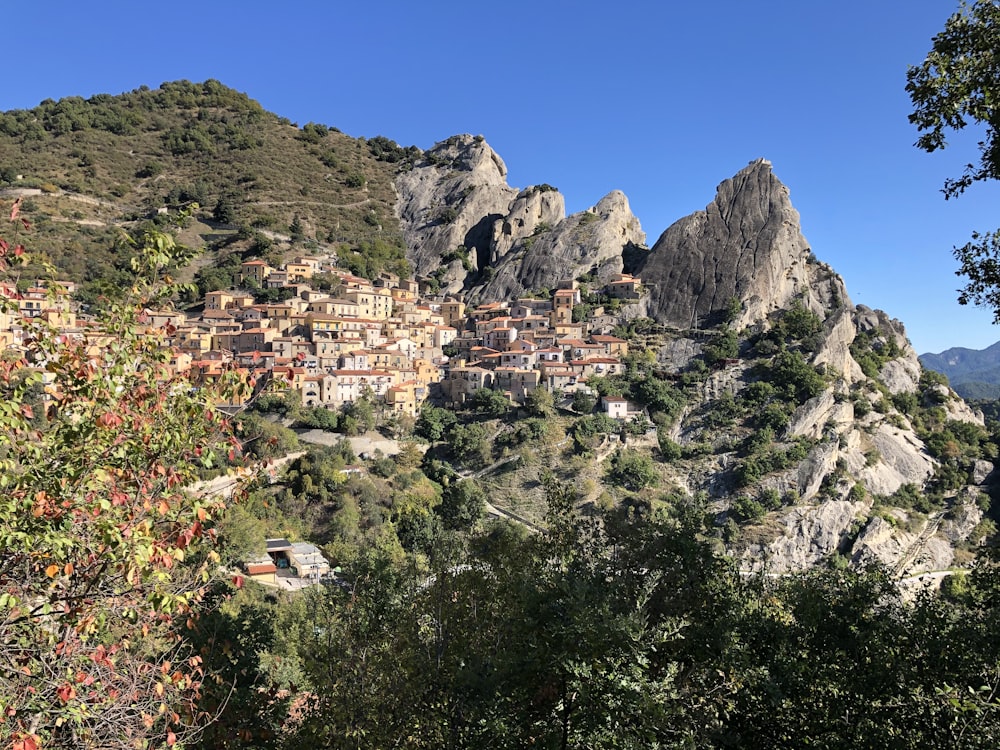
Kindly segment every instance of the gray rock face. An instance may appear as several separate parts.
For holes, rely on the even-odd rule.
[[[826,264],[816,261],[800,230],[799,217],[768,162],[759,159],[722,184],[706,209],[673,223],[650,250],[644,250],[645,236],[623,193],[614,190],[589,210],[566,217],[564,196],[546,185],[517,190],[508,186],[505,164],[481,138],[453,136],[429,151],[425,161],[397,177],[398,209],[411,261],[419,275],[433,274],[447,292],[463,291],[467,302],[506,301],[591,273],[603,281],[628,268],[640,278],[646,293],[598,326],[604,331],[629,318],[647,315],[665,326],[656,356],[660,368],[679,374],[698,356],[711,337],[700,330],[718,323],[733,297],[741,301],[740,313],[730,326],[745,340],[774,326],[781,313],[799,305],[819,316],[822,330],[786,344],[822,375],[827,388],[796,408],[778,442],[808,444],[808,456],[796,465],[763,476],[758,487],[796,495],[799,505],[770,514],[757,541],[732,551],[751,567],[765,566],[777,572],[808,567],[840,549],[862,521],[867,521],[852,550],[855,565],[878,563],[909,569],[933,569],[950,563],[953,546],[967,536],[978,519],[973,511],[920,532],[915,518],[898,509],[898,524],[870,514],[873,496],[890,497],[904,485],[925,486],[937,464],[890,396],[920,392],[921,367],[901,324],[880,311],[852,305],[841,278]],[[705,490],[723,509],[733,496],[732,473],[742,457],[731,447],[746,434],[747,424],[736,425],[736,436],[704,428],[704,406],[724,398],[739,402],[741,391],[760,376],[755,347],[744,346],[740,355],[689,389],[689,402],[679,420],[662,428],[680,444],[706,443],[719,452],[676,469],[672,482],[691,491]],[[982,418],[943,386],[922,396],[944,407],[947,418],[982,424]],[[992,465],[984,461],[974,468],[974,482],[983,482]],[[461,244],[471,255],[454,253]]]
[[[474,271],[490,268],[479,280],[453,262],[440,277],[446,292],[469,291],[469,301],[507,300],[531,290],[551,289],[564,279],[571,279],[595,270],[602,280],[622,271],[624,247],[644,244],[646,238],[623,193],[614,190],[590,210],[565,218],[565,197],[547,185],[517,190],[507,185],[507,170],[501,159],[479,136],[459,135],[437,144],[425,154],[425,159],[396,178],[397,210],[407,247],[407,257],[419,277],[433,273],[462,246],[470,253],[466,264]]]
[[[754,571],[764,570],[778,574],[805,569],[815,565],[835,552],[857,516],[864,508],[858,504],[845,501],[830,501],[817,506],[798,507],[785,514],[781,521],[784,533],[778,538],[764,546],[747,549],[742,558],[743,566]]]
[[[660,322],[682,328],[692,328],[704,325],[734,297],[744,302],[740,326],[764,319],[771,311],[788,306],[799,292],[830,297],[833,292],[843,296],[842,283],[834,290],[822,290],[820,284],[813,284],[818,271],[827,267],[812,268],[810,248],[801,233],[798,214],[791,204],[787,189],[772,173],[770,163],[761,158],[719,186],[715,200],[704,209],[676,222],[663,233],[636,271],[649,290],[648,315]]]
[[[501,158],[479,136],[459,135],[437,144],[425,154],[425,160],[397,177],[395,185],[398,198],[396,208],[407,248],[407,256],[417,275],[428,275],[441,265],[441,259],[462,245],[469,250],[478,265],[484,260],[488,261],[494,221],[507,213],[518,192],[506,184],[507,168]],[[455,291],[463,285],[464,274],[450,271],[452,279],[447,291]]]
[[[540,190],[536,188],[529,188],[518,194],[505,217],[494,222],[492,231],[490,251],[490,262],[495,263],[505,256],[518,241],[533,236],[538,230],[543,231],[556,225],[565,218],[565,201],[561,194],[553,190]]]
[[[864,527],[852,547],[852,564],[861,569],[878,566],[892,569],[907,551],[918,539],[918,535],[898,528],[879,516],[874,516]]]
[[[572,279],[595,270],[599,279],[606,280],[623,269],[622,251],[629,245],[641,245],[646,241],[638,220],[632,213],[626,196],[619,191],[613,191],[590,209],[570,216],[548,229],[517,238],[509,245],[503,228],[510,226],[512,233],[517,230],[518,215],[523,214],[528,205],[516,200],[508,217],[495,224],[501,230],[493,235],[497,237],[496,254],[500,256],[491,280],[471,292],[470,298],[474,300],[510,299],[531,290],[550,289],[563,279]]]

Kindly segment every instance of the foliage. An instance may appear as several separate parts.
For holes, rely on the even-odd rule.
[[[554,412],[554,399],[552,393],[548,389],[539,387],[530,392],[525,399],[525,407],[532,416],[541,417],[551,416]]]
[[[184,637],[186,623],[192,622],[218,557],[203,547],[222,502],[197,496],[188,489],[202,467],[212,466],[237,444],[226,422],[213,408],[223,394],[213,389],[194,389],[185,379],[169,375],[160,342],[141,333],[144,305],[157,303],[178,290],[163,281],[166,271],[188,256],[170,236],[150,229],[134,240],[133,283],[107,311],[99,326],[104,336],[99,354],[64,338],[41,322],[30,323],[21,357],[3,360],[0,385],[5,391],[0,424],[0,551],[0,702],[6,710],[0,733],[4,745],[68,747],[175,743],[200,717],[195,701],[203,675],[201,659]],[[29,386],[45,382],[45,425],[39,430],[31,425],[32,409],[23,401]]]
[[[775,325],[775,329],[785,340],[800,341],[808,339],[819,333],[823,326],[822,319],[815,313],[804,306],[800,300],[795,300],[790,308],[784,311]]]
[[[333,432],[337,431],[339,423],[339,417],[337,412],[323,407],[300,407],[296,413],[295,426],[323,430]]]
[[[852,356],[869,378],[877,379],[883,366],[889,361],[898,358],[902,353],[896,341],[895,335],[890,331],[881,331],[877,329],[866,331],[859,331],[850,345],[850,349]]]
[[[1000,44],[1000,7],[989,0],[978,0],[964,5],[945,22],[945,28],[933,38],[931,49],[922,63],[908,68],[906,89],[914,108],[909,118],[920,134],[916,146],[930,153],[946,147],[946,133],[964,130],[970,123],[986,130],[979,143],[979,160],[967,162],[961,176],[945,180],[943,192],[946,198],[956,197],[977,182],[1000,179],[1000,139],[998,135],[997,99],[1000,94],[1000,78],[996,69],[995,51]],[[1000,232],[974,232],[970,242],[953,252],[961,267],[957,273],[969,279],[967,284],[960,292],[959,301],[962,305],[972,303],[993,309],[995,321],[1000,321]]]
[[[739,353],[739,343],[735,332],[728,328],[716,335],[712,341],[703,347],[703,354],[705,363],[709,366],[714,366],[726,359],[731,359],[737,357]]]
[[[588,452],[597,446],[599,436],[617,433],[620,428],[619,422],[602,413],[581,417],[575,421],[571,431],[575,449],[579,452]]]
[[[787,400],[800,404],[820,394],[825,386],[825,379],[814,367],[809,364],[799,352],[786,350],[778,353],[770,362],[757,364],[755,371],[761,379],[778,389]]]
[[[501,391],[485,388],[477,389],[467,403],[475,413],[488,417],[502,417],[510,410],[510,402],[506,395]]]
[[[391,241],[380,238],[372,240],[363,240],[355,245],[349,244],[342,245],[337,249],[338,264],[355,275],[368,279],[376,279],[384,270],[405,277],[410,276],[411,270],[405,258],[405,249],[401,241]]]
[[[597,400],[593,395],[582,390],[578,390],[573,393],[571,404],[573,410],[582,414],[591,414],[597,405]]]
[[[436,511],[441,517],[446,528],[453,529],[469,529],[485,512],[486,494],[481,485],[473,479],[467,479],[449,484],[443,492],[441,504],[437,507]]]
[[[418,418],[414,430],[415,434],[431,442],[435,442],[444,438],[448,430],[458,422],[454,412],[442,408],[425,405]]]
[[[609,482],[631,491],[638,491],[657,484],[659,480],[659,476],[650,457],[633,449],[617,450],[611,457],[606,474]]]
[[[663,460],[667,462],[672,462],[681,458],[683,451],[680,445],[668,437],[665,431],[657,430],[658,446]]]
[[[342,432],[350,436],[359,435],[374,429],[376,422],[375,409],[373,403],[367,398],[362,397],[344,404],[341,409],[341,415],[337,423]]]
[[[113,241],[114,225],[155,212],[157,208],[193,200],[209,209],[220,208],[216,221],[288,227],[297,212],[303,224],[328,241],[361,250],[380,242],[397,249],[386,266],[405,267],[398,223],[391,209],[395,198],[391,183],[399,164],[380,160],[360,141],[327,126],[309,125],[298,132],[243,94],[213,81],[198,83],[177,80],[154,89],[142,88],[116,96],[70,97],[56,101],[48,100],[33,109],[0,112],[0,151],[7,176],[23,175],[18,187],[47,186],[47,192],[36,199],[39,211],[59,220],[37,222],[38,245],[45,247],[61,278],[90,283],[110,277],[119,257]],[[97,200],[87,204],[66,200],[65,192],[81,193]],[[365,201],[359,205],[357,189],[347,185],[359,176],[366,189]],[[366,221],[374,208],[379,218],[375,227]],[[308,187],[308,200],[302,200],[302,186]]]
[[[412,146],[405,148],[400,146],[394,141],[383,136],[376,136],[367,141],[370,150],[375,159],[390,163],[411,162],[420,155],[420,151],[416,146]]]
[[[295,599],[271,602],[252,591],[240,592],[219,611],[208,653],[227,657],[252,686],[238,682],[232,711],[205,746],[236,742],[314,747],[606,747],[787,748],[810,747],[994,747],[1000,734],[996,642],[998,570],[986,562],[939,598],[926,593],[904,606],[894,582],[881,570],[862,574],[840,569],[762,578],[743,576],[704,539],[704,506],[696,499],[677,499],[669,516],[640,503],[588,517],[576,513],[576,491],[543,475],[549,504],[544,535],[504,521],[482,527],[463,541],[439,529],[422,553],[425,566],[401,565],[397,550],[383,541],[372,544],[347,565],[341,585],[314,588]],[[787,501],[766,490],[746,502],[747,511]]]
[[[457,462],[487,464],[490,458],[491,451],[486,427],[478,422],[468,424],[457,424],[449,430],[446,437],[448,446],[451,454]]]

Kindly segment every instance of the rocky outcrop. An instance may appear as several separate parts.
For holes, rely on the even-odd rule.
[[[649,290],[647,308],[650,318],[680,328],[698,328],[712,322],[714,315],[725,309],[730,298],[740,299],[743,308],[738,327],[765,319],[770,312],[787,307],[798,294],[811,309],[820,310],[848,302],[842,282],[825,265],[816,263],[800,230],[799,218],[789,199],[788,189],[773,175],[769,161],[759,159],[719,186],[714,201],[704,209],[676,222],[664,232],[636,270]]]
[[[494,222],[492,230],[490,250],[490,263],[495,264],[507,254],[518,242],[547,230],[561,222],[565,216],[565,202],[563,197],[558,191],[535,187],[520,191],[504,217]]]
[[[442,260],[463,246],[472,257],[476,268],[488,262],[494,221],[506,215],[519,191],[507,185],[507,170],[503,161],[480,136],[458,135],[437,144],[425,153],[424,158],[408,171],[400,173],[395,182],[397,197],[396,211],[402,228],[409,260],[418,276],[427,276],[441,266]],[[454,291],[462,287],[466,276],[454,268],[447,290]]]
[[[753,571],[765,571],[778,574],[805,569],[814,566],[831,555],[839,549],[858,515],[865,512],[865,506],[847,501],[830,501],[820,505],[797,507],[786,513],[779,521],[782,532],[780,536],[766,544],[750,546],[741,556],[744,568]]]
[[[886,507],[904,486],[925,487],[938,466],[913,427],[922,408],[943,407],[946,419],[982,423],[982,418],[944,386],[928,388],[902,324],[880,311],[852,304],[842,280],[827,264],[817,261],[801,232],[798,215],[767,161],[757,160],[721,185],[709,206],[669,226],[651,250],[624,194],[614,190],[589,210],[566,217],[564,196],[547,184],[518,191],[508,186],[504,163],[480,137],[456,136],[432,148],[422,162],[397,178],[400,217],[416,273],[433,277],[445,291],[462,291],[468,303],[509,300],[586,275],[600,282],[626,270],[640,277],[644,293],[599,323],[602,332],[635,317],[651,316],[660,326],[644,323],[632,347],[657,346],[657,370],[686,384],[687,401],[680,418],[659,428],[691,453],[682,463],[663,470],[672,474],[671,485],[712,497],[724,519],[736,492],[794,504],[771,512],[753,533],[730,549],[750,567],[778,572],[805,568],[838,551],[858,565],[881,564],[909,570],[948,564],[955,545],[971,533],[975,512],[952,518],[941,512],[920,529],[921,515]],[[739,409],[743,390],[774,375],[772,356],[784,349],[819,376],[821,389],[813,387],[775,431],[773,444],[761,447],[747,483],[747,440],[762,423]],[[721,359],[698,361],[719,339],[723,319],[737,335],[740,346]],[[983,482],[993,465],[983,461],[969,467],[975,482]],[[791,399],[787,372],[772,383],[773,393]],[[729,417],[708,419],[716,402],[727,404]],[[778,465],[793,450],[805,459]]]
[[[396,177],[397,209],[407,248],[407,257],[419,277],[433,274],[446,292],[467,291],[469,301],[509,300],[532,290],[550,290],[561,281],[594,272],[604,280],[623,270],[622,252],[629,247],[644,246],[645,236],[623,193],[614,190],[589,210],[565,217],[565,198],[549,185],[533,186],[520,191],[507,185],[507,170],[502,160],[479,136],[459,135],[435,145],[409,170]],[[449,264],[446,270],[438,271],[442,264]]]
[[[637,218],[632,214],[626,196],[619,191],[613,191],[590,209],[570,216],[551,227],[536,223],[531,235],[518,237],[509,245],[504,232],[508,226],[512,232],[525,231],[517,224],[526,204],[516,200],[510,214],[495,225],[499,229],[493,233],[499,239],[496,251],[500,257],[492,272],[492,278],[471,291],[471,300],[493,300],[514,298],[532,290],[549,290],[562,281],[593,272],[602,281],[623,270],[623,251],[628,247],[644,245],[645,237]]]
[[[843,379],[845,385],[851,385],[865,379],[864,373],[851,354],[850,347],[857,333],[851,310],[845,306],[833,312],[827,320],[825,328],[827,332],[817,351],[813,360],[814,364],[823,366]]]

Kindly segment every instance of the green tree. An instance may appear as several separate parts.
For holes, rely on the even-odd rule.
[[[541,417],[551,416],[554,412],[554,399],[552,393],[548,389],[539,387],[530,392],[525,399],[525,406],[529,413],[534,416]]]
[[[225,224],[232,224],[237,220],[236,204],[232,196],[228,195],[224,195],[219,197],[212,213],[213,219],[218,222]]]
[[[659,476],[649,456],[632,449],[618,450],[611,458],[607,474],[608,480],[614,484],[633,491],[638,491],[658,483]]]
[[[1000,177],[1000,75],[996,60],[996,51],[1000,46],[1000,6],[991,0],[977,0],[969,5],[964,4],[945,23],[944,29],[933,38],[931,50],[922,63],[908,68],[906,88],[914,108],[909,118],[920,134],[915,146],[931,153],[947,146],[947,133],[961,131],[971,124],[986,130],[979,142],[979,156],[975,162],[969,161],[960,177],[946,179],[943,191],[946,198],[956,197],[977,182],[996,180]],[[960,304],[977,304],[993,310],[995,322],[1000,322],[1000,230],[992,232],[974,232],[970,242],[953,250],[960,267],[958,273],[969,279],[967,284],[959,293]]]
[[[475,392],[469,402],[471,408],[478,414],[489,417],[500,417],[506,414],[510,408],[510,402],[507,397],[503,392],[487,388],[481,388]]]
[[[467,479],[451,484],[445,488],[441,503],[436,510],[443,520],[446,528],[455,529],[468,529],[481,517],[485,509],[486,495],[481,485],[473,479]]]
[[[477,462],[483,464],[489,463],[490,457],[490,446],[486,427],[478,423],[471,423],[466,425],[458,424],[450,429],[447,436],[447,440],[451,453],[459,463],[472,463]]]
[[[572,399],[572,406],[573,410],[584,415],[588,415],[592,413],[597,404],[597,399],[591,394],[581,390],[574,391]]]
[[[431,442],[435,442],[443,439],[450,428],[458,422],[454,412],[439,407],[425,406],[418,417],[414,430],[417,435]]]

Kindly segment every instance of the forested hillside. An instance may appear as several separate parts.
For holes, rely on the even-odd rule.
[[[392,178],[400,164],[420,151],[402,148],[384,138],[354,139],[324,124],[306,123],[300,127],[263,109],[256,101],[213,80],[196,84],[180,81],[120,94],[47,100],[34,109],[0,112],[0,189],[31,190],[25,209],[34,224],[37,260],[49,259],[64,277],[99,289],[122,282],[118,228],[155,215],[160,208],[174,209],[196,202],[203,209],[192,218],[208,220],[207,224],[195,223],[184,238],[189,244],[223,251],[221,258],[212,252],[203,262],[216,266],[233,250],[275,258],[287,247],[274,239],[294,240],[301,249],[321,245],[354,250],[364,247],[367,255],[379,255],[398,265],[404,254],[395,214]]]

